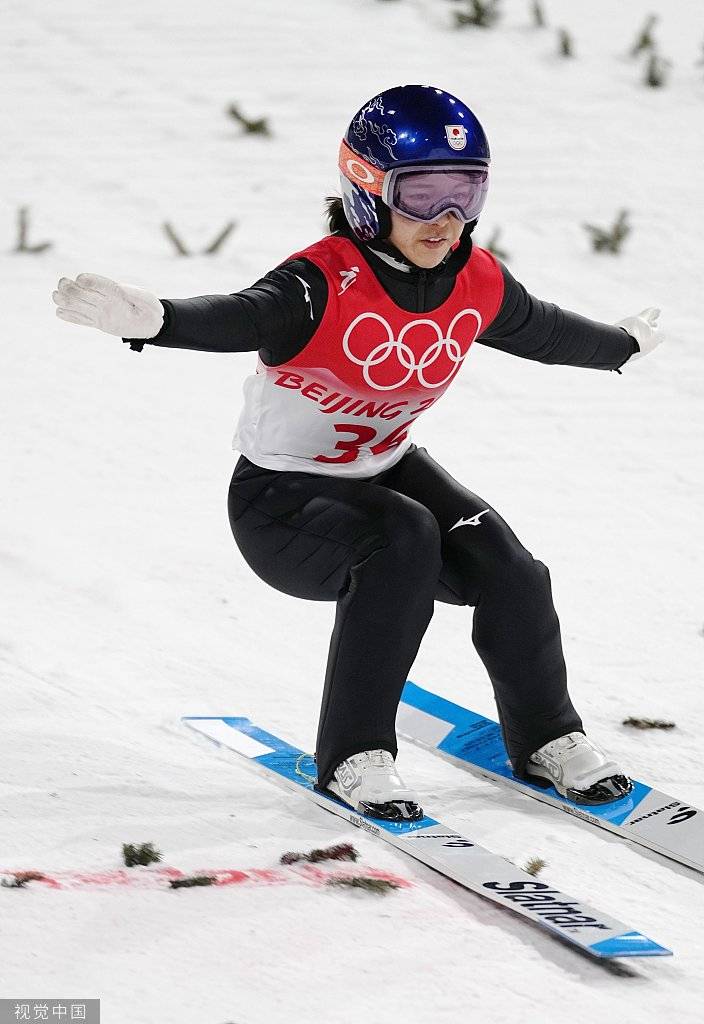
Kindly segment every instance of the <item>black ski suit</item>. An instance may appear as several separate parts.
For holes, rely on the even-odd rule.
[[[347,480],[330,475],[266,469],[240,455],[231,480],[227,505],[232,532],[243,557],[260,578],[279,591],[299,598],[338,602],[329,652],[316,747],[319,786],[324,786],[341,760],[364,749],[383,748],[396,755],[395,717],[403,685],[433,613],[434,600],[473,607],[472,641],[491,680],[506,744],[515,774],[523,777],[528,756],[545,742],[583,727],[568,695],[559,621],[553,604],[549,570],[527,550],[491,505],[458,482],[421,447],[411,446],[397,463],[375,476]],[[256,351],[267,366],[277,366],[303,349],[320,324],[328,298],[327,280],[316,265],[300,257],[281,265],[250,288],[234,294],[162,301],[166,317],[161,332],[145,344],[219,352]],[[477,342],[541,362],[617,370],[639,346],[623,329],[595,322],[530,296],[501,263],[505,289],[499,313]],[[433,271],[409,265],[388,243],[362,244],[343,231],[355,244],[392,300],[407,311],[424,313],[435,309],[450,295],[456,275],[470,257],[472,242],[466,231],[457,250]],[[145,342],[126,339],[138,351]]]

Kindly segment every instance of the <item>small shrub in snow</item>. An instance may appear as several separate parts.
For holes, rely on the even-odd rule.
[[[645,25],[640,31],[630,52],[630,57],[636,57],[646,50],[654,51],[655,45],[654,39],[652,32],[654,26],[658,19],[656,15],[650,15],[646,21]]]
[[[491,237],[484,247],[487,250],[493,254],[498,259],[506,261],[510,258],[507,252],[499,247],[498,240],[500,233],[500,229],[496,228]]]
[[[467,0],[467,13],[455,12],[455,28],[471,25],[478,27],[492,27],[500,17],[499,0]]]
[[[360,876],[342,878],[332,878],[327,881],[327,885],[333,887],[343,887],[356,888],[379,894],[385,894],[400,887],[396,882],[389,880]]]
[[[18,213],[18,242],[13,251],[27,253],[40,253],[52,247],[52,243],[47,242],[34,245],[28,244],[29,222],[29,211],[28,207],[20,207]]]
[[[170,880],[169,884],[172,889],[177,889],[181,888],[205,886],[209,886],[215,884],[215,878],[212,876],[193,876],[187,878]]]
[[[668,70],[672,67],[672,62],[661,57],[657,53],[652,52],[647,62],[644,80],[645,84],[652,88],[662,87],[666,82]]]
[[[557,30],[558,34],[558,51],[561,56],[566,57],[570,57],[574,56],[572,38],[566,29],[561,28]]]
[[[658,719],[645,718],[639,717],[629,717],[623,720],[622,724],[634,728],[641,730],[656,729],[670,730],[676,727],[675,723]]]
[[[613,253],[618,253],[624,240],[630,232],[630,227],[627,223],[627,210],[621,210],[614,224],[609,230],[588,224],[582,225],[592,235],[592,246],[595,251],[607,251]]]
[[[124,863],[128,867],[139,865],[145,866],[151,863],[159,862],[162,857],[161,852],[155,849],[152,843],[146,843],[138,846],[130,844],[123,844],[122,849]]]
[[[525,863],[523,870],[527,873],[535,877],[546,865],[546,861],[539,857],[532,857]]]
[[[319,849],[315,849],[307,853],[288,852],[283,854],[280,859],[281,864],[289,865],[301,861],[305,861],[311,863],[316,863],[327,860],[335,860],[356,861],[359,855],[355,848],[349,843],[344,843],[335,846]]]
[[[535,27],[541,28],[546,26],[546,22],[541,3],[537,0],[533,0],[532,6],[533,19]]]
[[[201,254],[206,255],[210,255],[214,254],[219,250],[226,239],[235,227],[236,223],[233,221],[227,223],[223,229],[217,234],[213,242],[208,246],[202,250]],[[189,256],[193,254],[185,245],[172,226],[169,222],[164,222],[163,229],[165,233],[174,246],[178,254],[184,256]]]
[[[30,871],[21,871],[12,873],[12,877],[8,879],[4,878],[0,881],[1,886],[7,888],[24,888],[29,881],[43,881],[45,876],[38,872]]]
[[[249,119],[242,114],[236,104],[232,103],[227,109],[228,115],[238,123],[239,123],[247,134],[258,134],[266,136],[271,135],[267,119],[263,118],[252,120]]]
[[[165,233],[174,246],[178,254],[184,256],[192,255],[183,243],[173,227],[169,222],[164,222],[163,229]]]

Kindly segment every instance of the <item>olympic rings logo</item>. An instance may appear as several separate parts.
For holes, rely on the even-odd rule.
[[[459,312],[451,322],[445,337],[436,321],[429,319],[418,319],[405,324],[396,339],[387,320],[376,312],[365,312],[356,317],[346,330],[342,342],[344,352],[351,361],[362,367],[363,378],[371,388],[380,391],[392,390],[407,385],[415,372],[421,385],[429,390],[446,386],[456,373],[467,354],[469,347],[479,334],[482,322],[481,314],[476,309],[466,309]],[[382,327],[387,338],[375,345],[363,360],[352,352],[350,342],[353,333],[359,324],[369,320],[377,321]],[[429,345],[418,360],[409,344],[405,340],[410,330],[426,324],[435,334],[436,340]],[[378,383],[372,379],[372,370],[388,363],[395,358],[403,374],[395,383]],[[469,340],[463,355],[461,344],[452,336],[462,318],[472,316],[476,322],[473,335]],[[426,379],[425,371],[442,357],[445,365],[451,364],[449,372],[443,379],[433,382]]]

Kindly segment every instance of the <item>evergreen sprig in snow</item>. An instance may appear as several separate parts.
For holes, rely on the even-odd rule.
[[[631,727],[641,730],[655,729],[668,730],[676,728],[676,724],[673,722],[657,719],[637,717],[629,717],[623,720],[622,724]]]
[[[391,880],[382,879],[364,876],[353,876],[351,877],[334,877],[329,879],[326,884],[332,887],[341,887],[356,888],[383,895],[400,887],[397,883]]]
[[[546,866],[547,862],[543,859],[539,857],[531,857],[526,863],[523,868],[524,871],[534,877],[538,875],[541,870]]]
[[[29,881],[43,881],[46,877],[39,872],[33,871],[20,871],[12,873],[11,879],[3,878],[0,882],[1,886],[7,888],[24,888]]]
[[[307,853],[288,852],[283,854],[280,859],[281,864],[289,865],[302,861],[313,863],[329,860],[357,861],[359,855],[355,848],[349,843],[343,843],[326,848],[315,849]]]
[[[144,866],[161,861],[162,855],[160,851],[156,850],[152,843],[146,843],[138,846],[130,844],[123,844],[122,849],[124,863],[128,867],[132,867],[138,865]]]
[[[206,875],[199,875],[181,879],[172,879],[169,883],[170,888],[175,889],[191,887],[208,886],[215,884],[215,877]]]

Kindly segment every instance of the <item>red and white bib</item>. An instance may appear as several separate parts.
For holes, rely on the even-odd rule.
[[[415,314],[404,310],[391,301],[357,247],[347,239],[328,236],[289,259],[304,257],[319,267],[328,281],[329,297],[320,326],[302,351],[285,363],[269,367],[258,358],[256,372],[244,381],[244,404],[232,446],[257,465],[271,469],[360,478],[375,475],[399,461],[411,443],[410,432],[414,421],[443,395],[458,372],[473,342],[496,317],[503,294],[503,278],[497,262],[489,252],[475,246],[448,299],[429,313]]]

